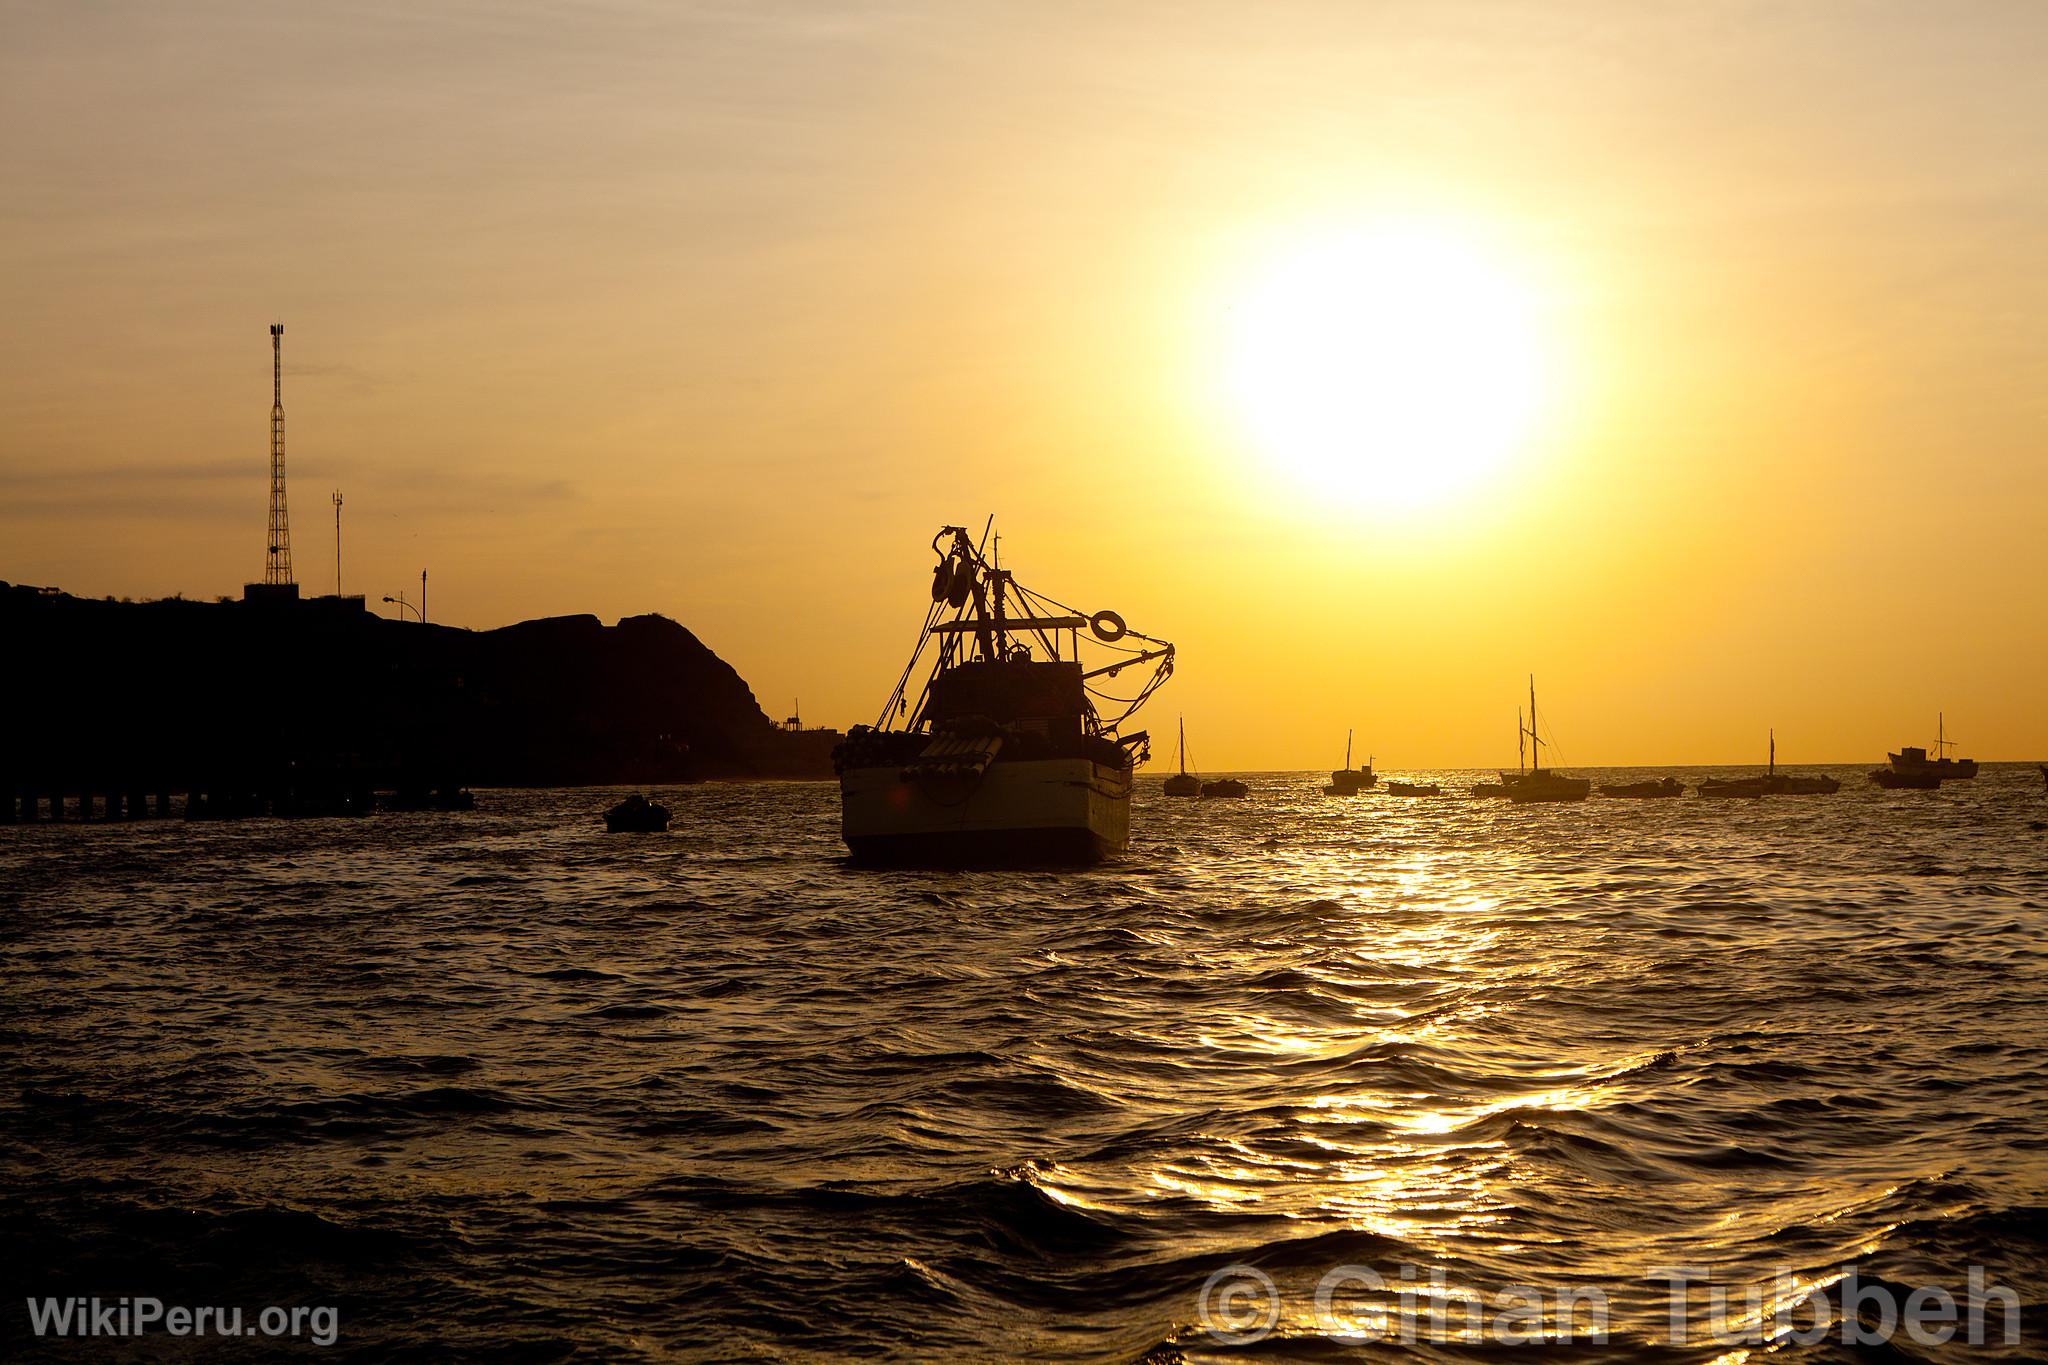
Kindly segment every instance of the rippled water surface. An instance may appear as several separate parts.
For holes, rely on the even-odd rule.
[[[1332,1267],[1441,1270],[1451,1296],[1525,1286],[1595,1287],[1610,1300],[1612,1342],[1561,1352],[1580,1359],[1741,1360],[1743,1349],[1673,1342],[1663,1266],[1696,1266],[1739,1291],[1785,1270],[1803,1291],[1855,1270],[1866,1282],[1963,1288],[1973,1263],[2037,1311],[2048,1298],[2048,808],[2035,768],[2012,765],[1933,793],[1880,793],[1849,769],[1840,796],[1719,803],[1688,799],[1523,808],[1472,799],[1320,798],[1309,774],[1256,775],[1245,803],[1167,802],[1142,778],[1131,856],[1085,874],[870,872],[843,864],[830,785],[701,786],[672,793],[673,834],[606,837],[596,791],[485,793],[478,813],[337,821],[0,829],[6,1067],[0,1134],[8,1341],[27,1348],[23,1294],[151,1294],[173,1303],[336,1305],[341,1337],[322,1358],[1192,1360],[1505,1359],[1497,1345],[1346,1345],[1377,1302],[1354,1286],[1321,1313],[1315,1289]],[[1264,1342],[1234,1348],[1203,1329],[1203,1286],[1235,1264],[1271,1277],[1280,1321]],[[132,1358],[252,1359],[279,1343],[185,1343],[95,1342]],[[1783,1345],[1782,1359],[1979,1359],[1999,1354],[1898,1342],[1886,1352]],[[2048,1356],[2034,1317],[2013,1360]]]

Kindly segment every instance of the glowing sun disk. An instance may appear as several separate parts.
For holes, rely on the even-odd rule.
[[[1339,235],[1287,249],[1254,277],[1235,303],[1225,377],[1232,404],[1252,444],[1271,462],[1326,495],[1376,505],[1410,506],[1439,500],[1494,472],[1530,434],[1545,387],[1540,340],[1529,291],[1474,245],[1444,231],[1382,230]]]

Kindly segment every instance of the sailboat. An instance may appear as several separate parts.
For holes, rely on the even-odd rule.
[[[1938,713],[1938,734],[1934,759],[1929,759],[1926,748],[1903,746],[1900,751],[1888,754],[1892,772],[1903,774],[1932,774],[1936,781],[1975,779],[1979,770],[1975,759],[1956,759],[1948,757],[1946,751],[1958,745],[1945,739],[1945,713]],[[1915,782],[1880,785],[1922,786],[1926,784]]]
[[[1777,774],[1775,767],[1775,737],[1773,729],[1769,734],[1769,755],[1766,775],[1734,779],[1710,779],[1700,783],[1698,793],[1702,798],[1753,798],[1768,795],[1794,795],[1833,794],[1839,790],[1840,782],[1832,777]]]
[[[1574,778],[1555,773],[1541,766],[1540,755],[1541,739],[1538,731],[1536,698],[1532,674],[1530,681],[1529,719],[1526,736],[1530,746],[1530,766],[1514,775],[1501,773],[1501,785],[1507,798],[1516,804],[1584,801],[1590,793],[1592,785],[1590,779]]]
[[[931,546],[939,557],[918,645],[875,725],[855,726],[832,755],[841,790],[843,838],[856,861],[889,864],[1093,863],[1128,845],[1133,772],[1148,750],[1146,733],[1118,731],[1172,672],[1173,645],[1130,629],[1114,611],[1085,614],[1027,589],[987,557],[963,527],[942,527]],[[1098,712],[1090,682],[1148,664],[1153,672],[1112,717]],[[1108,662],[1091,667],[1082,658],[1083,640],[1115,649]],[[909,690],[928,649],[934,654],[920,694]]]
[[[1183,716],[1179,726],[1178,761],[1178,772],[1167,777],[1163,784],[1163,794],[1170,797],[1194,797],[1200,794],[1202,783],[1196,775],[1189,773],[1186,763],[1185,728]]]
[[[1353,731],[1347,730],[1345,765],[1342,769],[1330,772],[1331,782],[1322,789],[1324,795],[1351,796],[1372,788],[1378,781],[1369,755],[1368,763],[1362,768],[1352,768],[1352,749]]]

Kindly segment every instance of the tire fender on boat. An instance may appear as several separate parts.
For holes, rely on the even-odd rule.
[[[1118,613],[1105,609],[1092,615],[1089,622],[1092,633],[1100,640],[1106,643],[1113,643],[1123,638],[1127,631],[1126,624]]]

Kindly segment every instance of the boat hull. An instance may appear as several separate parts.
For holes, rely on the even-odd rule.
[[[1590,779],[1565,777],[1547,769],[1520,774],[1502,774],[1502,784],[1506,798],[1516,804],[1579,802],[1588,799],[1592,788]]]
[[[1635,799],[1658,799],[1678,797],[1683,794],[1684,786],[1672,778],[1659,781],[1650,781],[1627,784],[1604,785],[1599,788],[1600,794],[1607,797]]]
[[[1128,846],[1132,771],[1077,757],[992,763],[978,779],[906,778],[901,766],[851,768],[841,772],[842,836],[856,862],[892,865],[1089,864],[1120,853]]]

